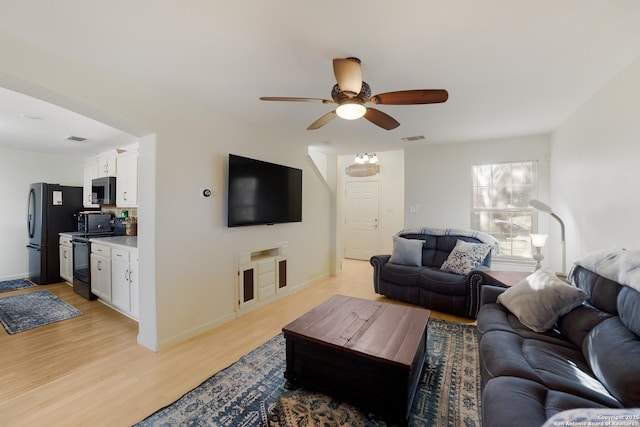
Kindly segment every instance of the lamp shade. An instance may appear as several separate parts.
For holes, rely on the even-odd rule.
[[[347,120],[354,120],[363,117],[367,109],[362,104],[357,101],[347,101],[338,106],[336,110],[336,114],[340,117]]]
[[[548,237],[548,235],[544,234],[530,234],[531,242],[532,246],[538,248],[543,248],[545,244]]]

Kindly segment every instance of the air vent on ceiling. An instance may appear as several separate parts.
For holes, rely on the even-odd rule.
[[[68,136],[64,139],[75,142],[84,142],[88,139],[86,138],[75,136]]]
[[[404,137],[400,140],[407,142],[413,142],[423,140],[425,140],[425,136],[421,135],[418,136]]]

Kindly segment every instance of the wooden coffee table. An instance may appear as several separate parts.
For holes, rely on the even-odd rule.
[[[284,374],[289,386],[296,387],[300,386],[325,393],[335,398],[352,404],[362,410],[374,413],[404,425],[407,421],[426,354],[426,332],[430,310],[336,295],[284,327],[283,332],[286,342],[286,370]]]

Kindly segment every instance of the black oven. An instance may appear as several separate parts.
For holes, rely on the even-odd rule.
[[[89,300],[93,300],[97,298],[91,291],[90,255],[91,253],[89,238],[85,235],[81,235],[72,237],[73,255],[73,288],[76,293]]]

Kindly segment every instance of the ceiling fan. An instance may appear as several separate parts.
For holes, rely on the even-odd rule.
[[[408,90],[383,93],[371,96],[371,90],[368,84],[362,80],[361,69],[361,61],[353,56],[346,58],[337,58],[333,60],[333,69],[337,84],[333,86],[331,93],[331,99],[288,97],[259,97],[265,101],[319,102],[326,104],[339,104],[336,109],[324,115],[310,125],[306,130],[315,130],[327,124],[337,116],[349,120],[353,120],[363,117],[379,127],[389,130],[399,127],[400,123],[387,114],[377,109],[363,106],[367,103],[389,105],[407,105],[441,103],[448,99],[448,94],[446,90],[437,89],[425,90]]]

